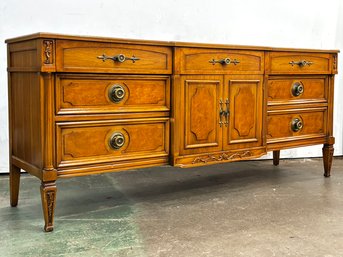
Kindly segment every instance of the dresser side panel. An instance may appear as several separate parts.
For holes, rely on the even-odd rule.
[[[41,119],[42,107],[40,99],[41,93],[39,73],[27,72],[12,72],[10,75],[10,106],[11,111],[10,112],[11,116],[10,118],[12,133],[11,132],[12,151],[11,155],[27,163],[39,168],[42,168],[43,164],[42,147],[42,136]]]

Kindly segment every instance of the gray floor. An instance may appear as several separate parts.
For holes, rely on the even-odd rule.
[[[42,233],[43,224],[38,180],[28,175],[22,175],[19,205],[16,209],[9,207],[8,176],[0,176],[0,256],[138,256],[197,257],[208,256],[212,257],[245,256],[297,256],[316,257],[343,256],[343,158],[335,158],[332,172],[332,177],[328,179],[322,176],[322,159],[290,160],[281,160],[280,166],[274,167],[270,161],[254,161],[224,164],[198,168],[186,169],[167,167],[146,169],[59,180],[54,233]]]

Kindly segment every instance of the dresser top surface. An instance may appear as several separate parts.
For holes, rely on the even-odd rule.
[[[40,32],[36,33],[17,37],[8,39],[5,42],[9,44],[28,40],[37,39],[48,39],[71,40],[80,41],[101,42],[127,44],[151,45],[158,46],[185,47],[206,48],[229,49],[251,50],[270,51],[312,52],[331,53],[337,53],[341,51],[335,49],[327,50],[329,49],[317,49],[295,48],[274,47],[260,46],[238,45],[223,44],[205,43],[186,42],[174,41],[164,41],[136,39],[110,38],[112,37],[85,36],[70,35]]]

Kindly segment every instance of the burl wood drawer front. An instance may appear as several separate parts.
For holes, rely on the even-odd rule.
[[[179,73],[184,74],[243,74],[247,73],[252,74],[263,74],[264,68],[264,53],[261,51],[251,51],[208,49],[184,48],[178,48],[176,51],[176,59],[180,61]]]
[[[172,65],[172,53],[171,48],[160,46],[151,46],[128,44],[117,44],[107,43],[87,42],[61,40],[57,41],[56,57],[56,65],[57,71],[88,72],[93,72],[121,73],[170,74]]]
[[[169,151],[169,120],[165,117],[160,119],[111,121],[95,122],[69,122],[57,123],[56,127],[57,135],[57,161],[58,167],[64,167],[74,165],[82,165],[109,162],[116,162],[133,159],[151,158],[156,157],[167,156]]]
[[[327,108],[310,108],[312,109],[307,109],[284,111],[272,111],[268,112],[267,121],[267,143],[281,142],[285,141],[289,141],[319,137],[325,137],[327,130],[326,118],[327,119]]]
[[[318,53],[314,53],[280,52],[272,52],[268,53],[266,58],[269,58],[269,62],[267,62],[267,72],[273,74],[328,74],[332,73],[331,63],[332,61],[332,57],[330,54]]]
[[[325,76],[319,76],[315,77],[279,77],[269,78],[267,83],[268,89],[268,105],[290,104],[309,103],[313,102],[318,103],[326,103],[328,94],[328,78]]]
[[[151,111],[155,112],[162,111],[170,111],[170,82],[169,77],[165,76],[84,76],[63,74],[56,77],[56,114],[85,114],[108,113],[145,112]]]

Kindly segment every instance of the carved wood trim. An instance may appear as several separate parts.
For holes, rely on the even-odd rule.
[[[46,232],[51,231],[53,230],[54,220],[54,213],[56,201],[56,190],[57,190],[55,182],[42,182],[41,187],[41,193],[43,210],[45,222],[45,226],[44,228]]]
[[[53,64],[53,46],[54,48],[53,41],[51,40],[45,40],[43,41],[44,57],[44,64]]]
[[[210,155],[203,157],[196,157],[192,162],[192,164],[201,163],[215,162],[222,161],[237,159],[243,159],[241,158],[252,156],[252,154],[250,151],[246,151],[242,153],[233,153],[229,154],[227,153],[223,153],[218,156],[214,155]]]
[[[48,225],[52,225],[53,223],[54,206],[55,202],[55,191],[47,191],[46,193],[48,212]]]
[[[337,73],[337,56],[335,53],[333,56],[333,73]]]

